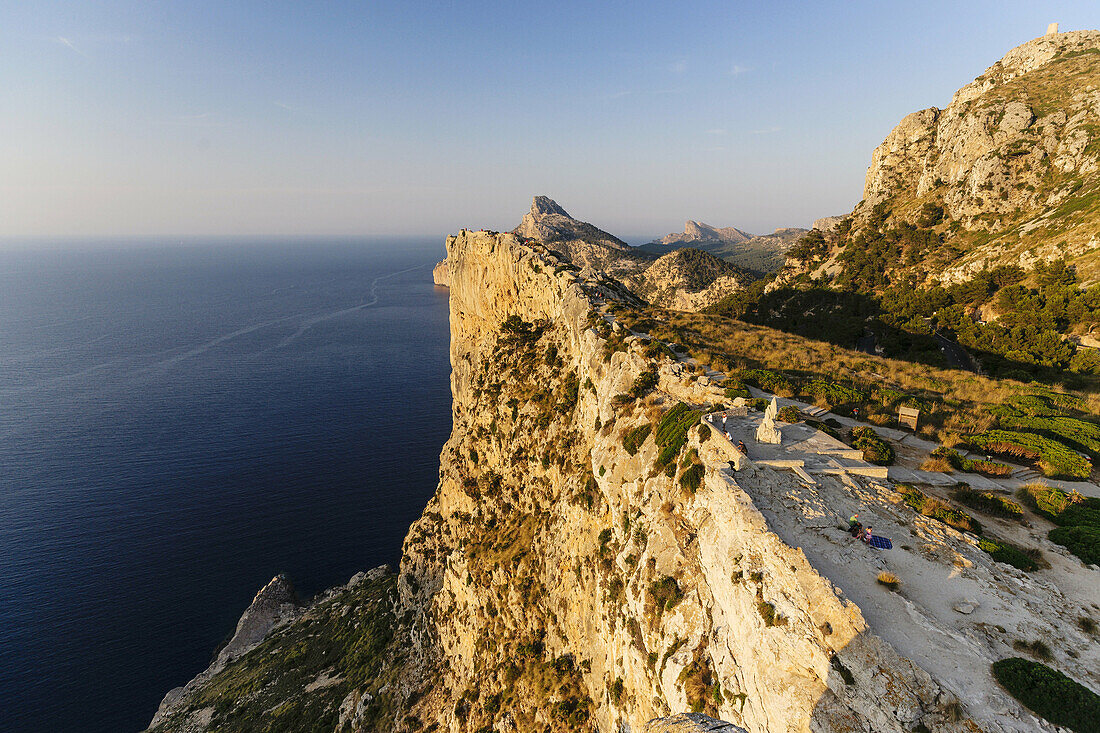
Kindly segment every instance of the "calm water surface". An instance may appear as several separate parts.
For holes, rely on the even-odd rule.
[[[443,255],[440,241],[313,240],[271,243],[219,242],[35,245],[0,250],[0,728],[5,731],[137,732],[148,723],[163,693],[201,671],[258,589],[277,573],[287,573],[304,598],[383,562],[396,563],[404,534],[436,487],[439,451],[450,430],[447,295],[431,285],[431,264]]]

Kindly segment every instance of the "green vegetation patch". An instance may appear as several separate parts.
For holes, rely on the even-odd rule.
[[[992,411],[998,418],[1000,426],[1007,429],[1020,430],[1052,436],[1071,446],[1084,451],[1095,457],[1100,456],[1100,425],[1083,420],[1063,415],[1043,414],[1031,414],[1006,406],[1000,406]]]
[[[210,727],[222,733],[249,733],[257,731],[330,731],[335,728],[341,702],[352,689],[365,689],[372,697],[367,705],[368,728],[381,727],[391,710],[390,692],[385,691],[401,673],[400,665],[394,663],[396,618],[391,614],[396,592],[396,575],[389,574],[378,579],[364,581],[325,600],[298,619],[276,630],[254,649],[229,664],[193,694],[181,712],[153,730],[159,732],[178,730],[192,712],[209,707],[215,709]],[[310,694],[303,691],[311,683],[315,686]]]
[[[990,461],[965,458],[953,449],[941,446],[932,452],[931,456],[943,458],[956,470],[994,477],[1009,477],[1012,472],[1011,466]]]
[[[665,414],[659,422],[654,435],[655,442],[661,449],[655,464],[656,468],[660,469],[672,463],[678,455],[687,441],[688,430],[700,421],[703,412],[691,409],[686,403],[680,402]]]
[[[651,432],[652,427],[649,422],[628,431],[622,438],[622,444],[625,450],[632,456],[636,454]]]
[[[990,453],[1032,460],[1037,460],[1039,469],[1047,476],[1077,479],[1088,478],[1091,472],[1091,463],[1068,447],[1054,439],[1031,433],[1002,430],[990,430],[967,438],[967,442],[975,448]]]
[[[915,487],[900,483],[896,485],[897,491],[903,495],[905,503],[919,513],[942,522],[959,530],[971,532],[980,535],[982,531],[981,524],[971,516],[933,497],[928,496]]]
[[[859,427],[852,430],[852,437],[853,447],[862,450],[864,460],[877,465],[890,465],[894,462],[895,454],[892,445],[883,439],[869,427]]]
[[[1052,529],[1048,535],[1050,540],[1064,546],[1086,563],[1100,565],[1100,527],[1088,526],[1068,526]]]
[[[643,397],[650,392],[657,386],[658,380],[658,375],[655,368],[651,368],[638,376],[633,383],[628,393],[635,399]]]
[[[952,492],[952,498],[961,503],[989,514],[1019,521],[1023,519],[1023,506],[1007,498],[988,491],[983,492],[975,491],[965,484],[961,484]]]
[[[765,369],[748,369],[740,371],[739,378],[742,383],[751,384],[769,393],[787,396],[791,394],[793,389],[790,380],[784,375],[774,371]]]
[[[988,538],[980,538],[978,547],[989,554],[995,561],[1007,564],[1027,572],[1035,571],[1039,566],[1035,559],[1020,547],[1000,540],[995,540]]]
[[[705,466],[700,463],[696,463],[683,471],[680,478],[680,483],[682,487],[690,493],[694,494],[700,486],[705,473]]]
[[[1005,689],[1024,705],[1053,724],[1067,727],[1078,733],[1100,733],[1100,696],[1062,673],[1039,662],[1013,657],[993,663],[991,669],[994,677]]]
[[[835,405],[862,403],[868,399],[868,394],[860,390],[851,388],[823,379],[812,379],[800,386],[799,391],[803,394],[822,400],[831,405]]]

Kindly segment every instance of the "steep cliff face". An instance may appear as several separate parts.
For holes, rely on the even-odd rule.
[[[169,699],[158,715],[156,731],[250,730],[272,723],[341,731],[698,730],[706,718],[650,721],[688,711],[707,714],[755,733],[805,732],[1034,730],[1036,722],[1003,695],[990,702],[990,682],[955,681],[975,697],[964,702],[870,630],[861,610],[789,540],[804,523],[834,528],[845,512],[827,504],[793,473],[753,469],[731,453],[733,448],[689,419],[722,397],[722,389],[667,355],[667,350],[616,325],[610,311],[629,294],[599,274],[582,275],[545,247],[509,234],[464,232],[447,240],[450,295],[453,431],[441,454],[439,489],[406,538],[399,575],[376,570],[281,620],[259,645],[237,645],[233,661]],[[958,558],[982,553],[940,531],[937,551]],[[864,505],[887,501],[855,482]],[[978,703],[989,715],[976,722],[965,711]]]
[[[717,442],[699,442],[698,431],[690,430],[684,455],[695,451],[706,472],[697,492],[684,488],[679,454],[666,470],[653,468],[661,449],[647,439],[633,455],[623,444],[623,434],[682,399],[699,406],[720,397],[720,390],[692,381],[683,366],[667,359],[658,366],[641,352],[641,340],[628,337],[618,351],[599,335],[602,305],[617,298],[612,287],[557,268],[556,260],[508,235],[465,233],[448,241],[451,282],[453,433],[442,454],[440,489],[406,540],[401,579],[403,604],[424,610],[439,655],[441,679],[423,706],[452,731],[508,720],[503,729],[528,730],[580,721],[599,730],[642,729],[650,718],[686,710],[705,711],[754,731],[907,730],[921,719],[934,729],[943,722],[936,711],[942,692],[922,671],[869,632],[857,607],[843,600],[802,554],[779,540],[737,482]],[[657,389],[643,401],[624,399],[642,375],[656,368]],[[563,683],[539,691],[536,678],[544,667],[568,672]]]
[[[1076,31],[1039,37],[1016,48],[956,93],[946,109],[929,108],[906,116],[873,153],[861,204],[854,213],[857,223],[869,217],[876,205],[884,202],[895,216],[915,222],[923,205],[942,207],[944,237],[957,242],[963,257],[953,256],[941,279],[955,282],[988,265],[1011,264],[1029,267],[1037,260],[1063,256],[1082,260],[1081,269],[1091,278],[1098,276],[1096,200],[1100,186],[1100,31]]]

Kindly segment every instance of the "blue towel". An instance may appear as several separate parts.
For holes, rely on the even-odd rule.
[[[873,547],[880,549],[892,549],[892,543],[890,539],[872,534],[869,544]]]

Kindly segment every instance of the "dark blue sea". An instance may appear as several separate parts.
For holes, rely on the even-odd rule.
[[[164,693],[204,669],[258,589],[277,573],[287,573],[304,599],[380,563],[397,563],[402,538],[437,486],[439,452],[450,431],[447,294],[431,285],[431,265],[444,255],[441,240],[347,240],[28,243],[0,244],[0,731],[122,733],[144,729]]]

